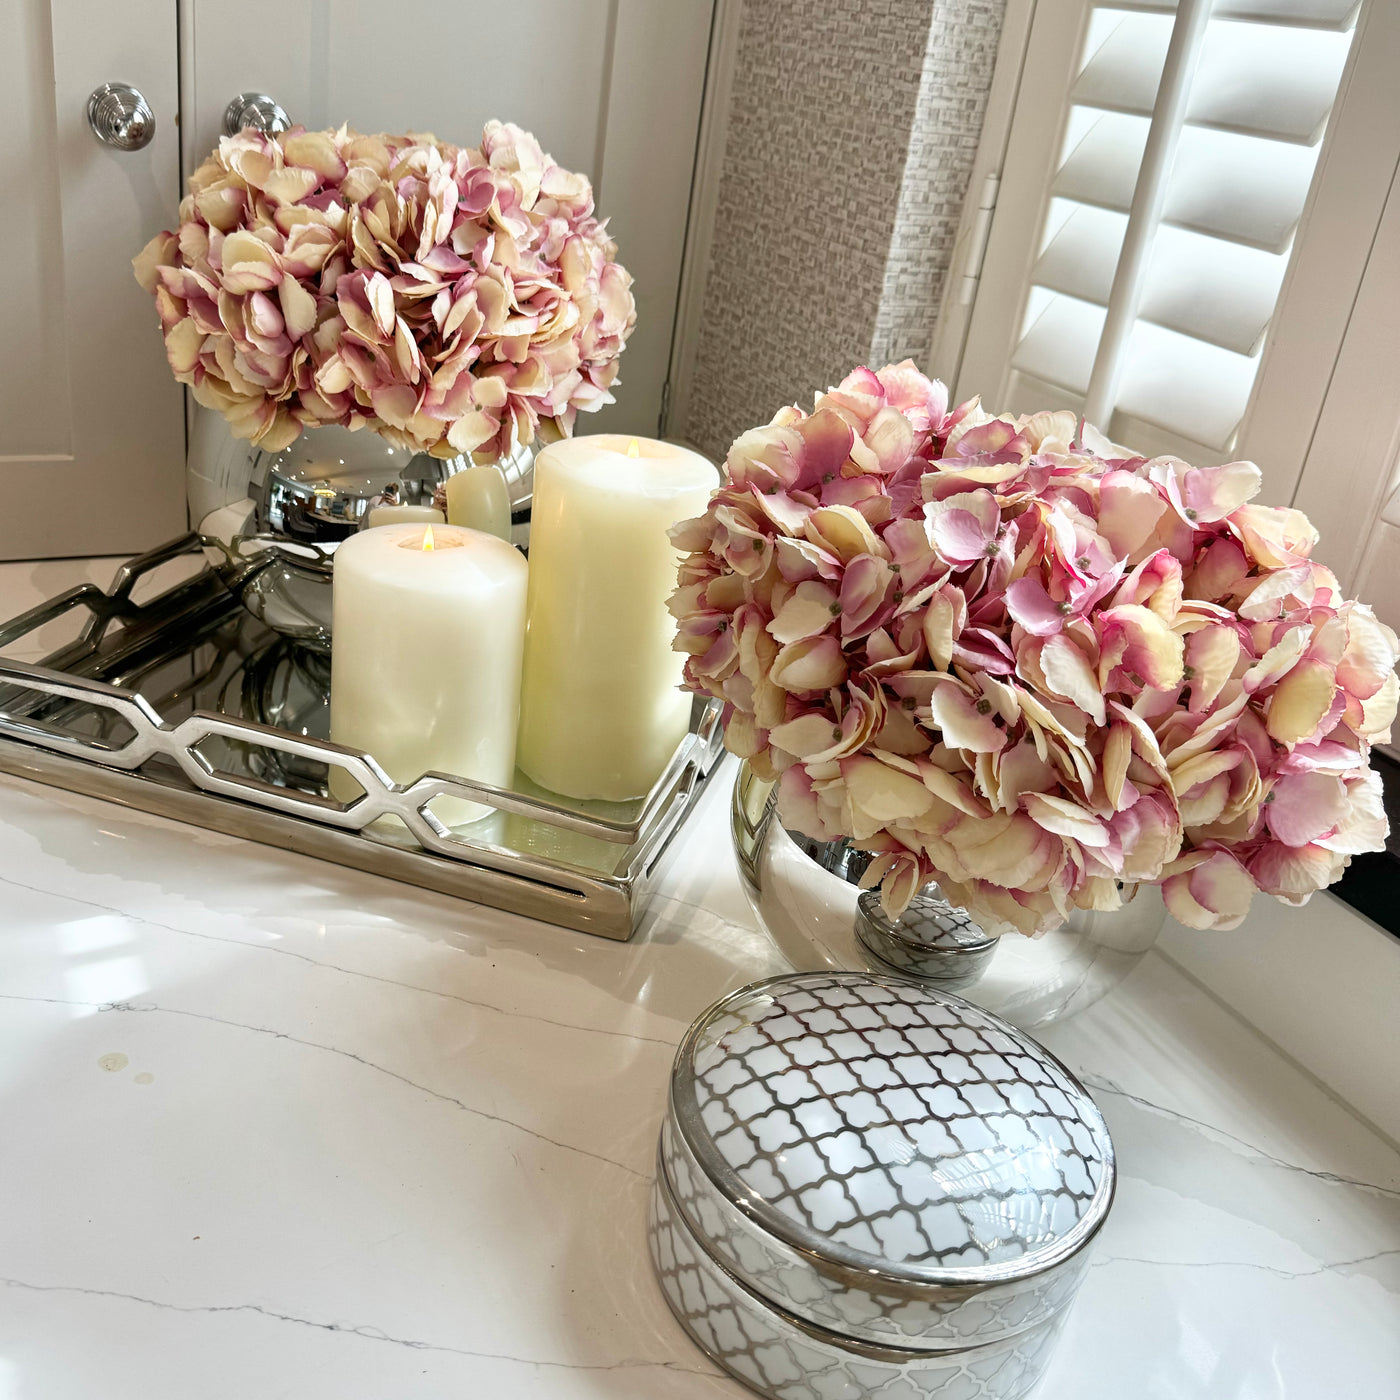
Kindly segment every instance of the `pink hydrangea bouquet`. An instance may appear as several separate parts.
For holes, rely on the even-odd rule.
[[[1116,909],[1140,881],[1159,884],[1172,915],[1196,928],[1237,926],[1258,889],[1294,904],[1340,877],[1352,854],[1381,848],[1388,830],[1369,746],[1386,738],[1397,707],[1397,638],[1365,605],[1343,598],[1335,575],[1309,557],[1317,534],[1301,512],[1252,504],[1261,473],[1247,461],[1198,470],[1170,456],[1147,461],[1115,447],[1067,412],[994,417],[973,400],[949,411],[946,390],[907,361],[875,372],[860,368],[806,413],[792,406],[734,443],[708,512],[673,531],[684,557],[672,605],[689,688],[725,702],[727,746],[778,785],[778,813],[787,826],[821,840],[847,839],[876,855],[864,877],[896,915],[930,879],[992,927],[1034,934],[1058,926],[1073,909]]]
[[[610,402],[619,357],[636,318],[630,279],[594,210],[588,178],[558,167],[528,132],[491,121],[478,148],[456,148],[426,136],[386,136],[295,128],[273,138],[248,129],[225,140],[192,176],[177,231],[158,234],[134,261],[138,280],[155,298],[171,369],[201,403],[222,413],[237,434],[275,451],[317,423],[370,428],[399,445],[445,457],[474,451],[482,460],[507,454],[514,444],[571,433],[575,414]]]

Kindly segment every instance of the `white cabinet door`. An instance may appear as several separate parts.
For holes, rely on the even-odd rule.
[[[0,208],[0,313],[5,327],[0,359],[0,559],[133,553],[185,529],[183,394],[169,374],[153,307],[131,274],[130,259],[173,214],[179,195],[176,8],[167,0],[130,0],[117,7],[70,0],[0,0]],[[140,89],[157,117],[156,137],[141,151],[123,153],[100,144],[86,123],[89,92],[104,82],[122,82]]]
[[[454,145],[475,145],[488,118],[512,121],[532,131],[559,163],[591,176],[599,209],[619,245],[619,259],[634,276],[639,320],[622,360],[616,404],[579,420],[579,431],[657,432],[667,371],[703,87],[713,0],[479,0],[399,0],[387,7],[377,0],[320,0],[291,6],[280,0],[188,0],[182,8],[185,110],[194,115],[185,156],[195,164],[217,143],[224,109],[237,93],[257,90],[275,98],[295,122],[314,128],[347,123],[365,132],[425,130]]]

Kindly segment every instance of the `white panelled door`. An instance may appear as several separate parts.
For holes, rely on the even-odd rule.
[[[152,304],[131,275],[130,259],[172,215],[179,196],[176,13],[169,0],[130,0],[119,6],[95,7],[80,0],[0,0],[0,190],[4,190],[0,235],[0,305],[5,331],[0,350],[0,559],[133,553],[180,533],[185,527],[183,398],[168,370]],[[155,116],[155,137],[141,150],[121,151],[101,144],[86,123],[87,97],[100,84],[116,82],[139,89]]]
[[[598,209],[619,245],[619,259],[634,276],[639,319],[622,361],[616,404],[579,419],[578,430],[657,433],[671,342],[714,0],[513,0],[506,6],[486,0],[395,0],[323,0],[290,6],[283,0],[185,0],[181,7],[186,110],[194,113],[185,158],[196,165],[217,141],[225,108],[239,92],[260,91],[276,99],[295,123],[317,128],[347,123],[366,132],[420,130],[457,145],[475,145],[488,118],[529,128],[560,164],[586,172],[594,182]]]

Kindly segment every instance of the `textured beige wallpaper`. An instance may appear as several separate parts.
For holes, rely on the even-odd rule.
[[[943,367],[926,362],[984,116],[1006,0],[934,0],[917,102],[870,354],[871,360],[883,363],[911,356],[929,373],[939,377]]]
[[[804,403],[859,363],[926,354],[984,110],[1005,0],[745,0],[688,422],[674,427],[712,455],[721,457],[737,433],[766,420],[785,402]]]

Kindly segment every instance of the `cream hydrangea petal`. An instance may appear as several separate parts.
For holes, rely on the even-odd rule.
[[[1131,559],[1151,540],[1161,518],[1168,508],[1168,503],[1149,480],[1129,471],[1113,471],[1106,474],[1099,483],[1099,507],[1098,530],[1119,557]]]
[[[774,683],[787,691],[804,692],[825,690],[840,684],[846,677],[847,667],[839,642],[831,636],[819,636],[789,643],[779,651],[771,672]]]
[[[1207,828],[1221,817],[1226,807],[1230,791],[1230,784],[1227,775],[1220,774],[1196,784],[1178,795],[1178,809],[1182,825],[1190,830]]]
[[[930,703],[933,722],[943,734],[945,743],[975,753],[996,753],[1005,747],[1007,740],[1006,732],[997,726],[992,717],[990,701],[976,702],[955,680],[934,687]]]
[[[1243,758],[1243,749],[1228,747],[1195,754],[1178,763],[1173,762],[1170,768],[1172,789],[1180,798],[1196,787],[1230,771],[1239,765]]]
[[[1347,640],[1344,652],[1337,664],[1336,678],[1339,685],[1361,700],[1368,700],[1377,693],[1391,676],[1400,657],[1400,645],[1394,632],[1377,618],[1368,606],[1353,603],[1347,614]]]
[[[811,542],[833,554],[844,563],[864,554],[884,556],[885,550],[864,515],[849,506],[837,505],[823,507],[813,511],[808,520],[806,531],[807,537]]]
[[[1123,852],[1122,879],[1154,882],[1161,877],[1164,866],[1178,856],[1183,835],[1178,814],[1161,794],[1140,795],[1130,807],[1114,816],[1109,824]]]
[[[901,411],[894,407],[887,406],[878,411],[863,435],[863,441],[874,455],[883,474],[892,473],[907,462],[913,449],[915,439],[913,426]]]
[[[1225,683],[1233,674],[1241,653],[1240,638],[1235,628],[1222,624],[1203,627],[1193,631],[1185,643],[1183,674],[1190,688],[1192,711],[1206,710],[1214,703]]]
[[[784,644],[815,636],[829,629],[840,614],[841,609],[836,593],[818,580],[801,582],[766,627],[768,631],[779,643]]]
[[[892,823],[913,821],[933,806],[933,796],[921,781],[874,758],[859,757],[842,763],[841,772],[852,814],[852,837],[857,840],[867,839]]]
[[[1024,798],[1026,812],[1039,826],[1057,835],[1071,839],[1089,847],[1106,847],[1110,840],[1110,832],[1103,822],[1077,804],[1062,798],[1040,793],[1030,793]]]
[[[278,295],[287,334],[296,339],[306,336],[315,328],[317,311],[316,299],[296,278],[284,277],[278,287]]]
[[[1200,852],[1200,860],[1189,869],[1172,875],[1163,882],[1163,896],[1169,912],[1182,923],[1192,928],[1226,930],[1237,927],[1247,914],[1256,886],[1248,871],[1229,853],[1222,851]]]
[[[1128,725],[1120,721],[1115,721],[1110,725],[1104,749],[1102,771],[1105,794],[1115,810],[1121,808],[1124,788],[1132,752],[1132,732]]]
[[[169,232],[161,232],[151,239],[131,263],[138,283],[149,293],[154,294],[158,283],[157,268],[164,266],[174,266],[178,252],[177,236]]]
[[[798,759],[803,761],[825,753],[832,748],[834,740],[839,738],[841,731],[825,715],[809,713],[774,728],[769,736],[771,744]]]
[[[1276,570],[1262,577],[1239,606],[1240,616],[1253,621],[1275,618],[1285,614],[1289,610],[1286,602],[1306,588],[1310,599],[1312,591],[1308,586],[1314,571],[1308,563],[1295,566]]]
[[[1317,839],[1317,844],[1339,854],[1360,854],[1384,849],[1389,830],[1380,775],[1370,769],[1346,782],[1347,809],[1335,832]]]
[[[166,354],[172,370],[178,377],[191,374],[198,363],[206,337],[192,318],[186,318],[175,325],[165,336]]]
[[[1297,849],[1274,841],[1265,846],[1249,861],[1249,870],[1260,890],[1295,904],[1305,904],[1313,893],[1335,882],[1344,872],[1347,858],[1316,845],[1307,845]]]
[[[1316,529],[1302,512],[1292,508],[1268,507],[1249,504],[1238,507],[1228,518],[1228,523],[1247,551],[1257,562],[1271,568],[1279,568],[1307,560],[1318,538]]]
[[[1246,692],[1253,694],[1267,687],[1290,670],[1303,655],[1310,639],[1309,630],[1303,627],[1291,627],[1243,674],[1242,683]]]
[[[1099,726],[1105,723],[1105,701],[1092,666],[1084,654],[1074,642],[1063,636],[1048,638],[1040,654],[1040,664],[1047,682],[1056,696],[1077,706]]]
[[[1179,686],[1183,677],[1184,647],[1182,639],[1153,610],[1138,604],[1122,604],[1106,610],[1095,620],[1101,647],[1098,682],[1106,687],[1114,671],[1123,668],[1130,683],[1161,689]]]
[[[1300,848],[1332,833],[1347,815],[1350,805],[1345,785],[1341,778],[1320,772],[1306,772],[1286,776],[1276,781],[1265,807],[1267,823],[1273,836],[1287,846]]]
[[[1204,523],[1213,522],[1223,519],[1258,493],[1262,482],[1262,474],[1254,462],[1240,461],[1213,468],[1190,469],[1178,478],[1183,503],[1190,519]]]
[[[1269,735],[1281,744],[1292,745],[1309,738],[1316,733],[1330,709],[1336,692],[1334,672],[1323,663],[1303,660],[1291,669],[1280,681],[1269,703],[1266,722]]]
[[[1390,732],[1397,713],[1397,706],[1400,702],[1400,677],[1391,671],[1375,695],[1361,703],[1362,715],[1360,733],[1374,743],[1386,743],[1390,741]]]
[[[286,160],[292,165],[306,167],[314,171],[327,182],[334,183],[343,178],[348,168],[336,145],[333,133],[326,131],[289,133],[280,139]]]
[[[1018,433],[1027,439],[1035,451],[1067,451],[1078,435],[1079,421],[1075,414],[1067,410],[1053,411],[1040,411],[1020,420],[1017,426]]]
[[[936,594],[929,599],[922,626],[923,636],[932,661],[941,670],[947,670],[951,664],[953,649],[959,629],[957,625],[957,611],[953,598],[943,594]]]
[[[1010,889],[1026,890],[1045,889],[1062,859],[1062,842],[1024,812],[1018,811],[980,822],[966,821],[958,830],[964,839],[959,848],[965,862],[975,865],[981,880]]]

